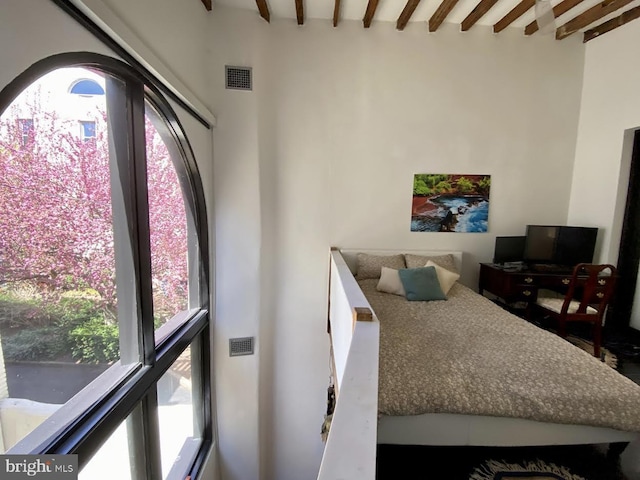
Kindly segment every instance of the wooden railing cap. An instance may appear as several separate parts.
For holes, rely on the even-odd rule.
[[[365,307],[356,307],[354,308],[355,316],[355,320],[358,321],[372,321],[373,319],[372,311],[369,308]]]

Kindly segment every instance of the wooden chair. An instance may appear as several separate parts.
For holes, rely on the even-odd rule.
[[[592,324],[594,356],[600,358],[600,354],[602,339],[602,329],[605,311],[612,297],[616,279],[616,268],[609,264],[590,264],[580,263],[574,269],[565,295],[558,298],[544,297],[539,297],[533,306],[557,322],[559,336],[566,339],[568,322],[588,322]]]

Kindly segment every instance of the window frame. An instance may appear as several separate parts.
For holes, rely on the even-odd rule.
[[[26,148],[30,143],[33,140],[35,128],[33,118],[18,118],[17,120],[21,138],[21,148]]]
[[[80,136],[83,141],[95,141],[96,137],[96,122],[93,120],[79,120],[80,132]],[[88,133],[93,133],[90,135],[86,134]]]
[[[53,55],[33,64],[0,91],[0,114],[26,88],[46,73],[63,67],[82,67],[101,71],[125,82],[127,121],[117,126],[116,137],[130,139],[123,147],[125,154],[118,164],[125,172],[119,180],[121,188],[133,208],[126,219],[128,236],[133,246],[134,272],[137,293],[137,319],[142,345],[141,363],[132,367],[118,362],[68,402],[40,427],[48,436],[45,440],[26,437],[11,449],[8,453],[55,454],[78,454],[80,470],[118,426],[137,406],[142,406],[141,432],[145,445],[146,478],[156,479],[161,471],[158,438],[157,382],[187,347],[196,345],[197,358],[192,356],[193,385],[200,390],[194,394],[194,415],[202,436],[198,450],[191,464],[172,469],[169,478],[195,477],[203,465],[213,443],[213,416],[211,408],[210,335],[210,284],[208,231],[204,191],[193,151],[175,112],[154,82],[130,65],[114,57],[88,52],[70,52]],[[165,122],[160,136],[170,136],[183,162],[174,163],[183,192],[189,227],[190,268],[195,267],[189,274],[189,283],[196,282],[199,306],[177,314],[154,333],[146,167],[145,131],[144,124],[146,99]]]
[[[105,95],[104,88],[94,80],[89,78],[82,78],[73,82],[68,89],[68,93],[72,95],[76,95],[85,97],[89,97]],[[88,84],[92,84],[98,87],[98,90],[94,93],[82,92],[74,91],[79,85],[83,87]]]

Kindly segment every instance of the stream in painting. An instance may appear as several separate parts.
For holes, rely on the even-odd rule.
[[[411,231],[428,232],[486,232],[488,227],[488,219],[489,201],[483,196],[442,196],[426,198],[420,205],[414,205],[411,221]]]

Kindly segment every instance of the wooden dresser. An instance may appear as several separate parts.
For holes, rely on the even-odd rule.
[[[532,302],[537,299],[539,291],[543,289],[551,290],[561,294],[565,293],[572,274],[571,269],[554,269],[550,267],[547,271],[543,268],[532,270],[513,271],[494,264],[486,263],[480,263],[479,291],[480,295],[486,291],[498,297],[508,304],[519,302]],[[609,279],[603,277],[603,287]]]

